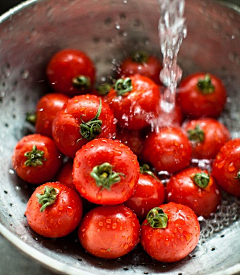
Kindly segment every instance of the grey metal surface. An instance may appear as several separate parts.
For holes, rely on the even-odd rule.
[[[20,249],[35,259],[52,268],[58,273],[71,274],[147,274],[234,274],[240,270],[239,217],[240,213],[240,200],[226,195],[219,212],[206,221],[201,221],[202,233],[199,245],[191,255],[182,261],[174,264],[164,264],[153,261],[138,247],[129,255],[117,260],[108,261],[97,259],[85,253],[79,244],[75,232],[66,238],[57,240],[43,239],[28,228],[24,214],[26,203],[32,191],[33,187],[20,180],[13,171],[11,165],[11,155],[16,142],[24,135],[32,130],[24,121],[26,111],[34,109],[37,100],[44,92],[48,91],[44,71],[47,62],[53,53],[61,48],[72,47],[86,51],[94,59],[98,72],[98,80],[113,73],[112,69],[121,59],[135,48],[145,48],[159,55],[158,35],[157,30],[159,10],[156,0],[141,1],[137,0],[104,0],[58,1],[50,0],[36,1],[29,1],[0,18],[0,167],[0,232]],[[240,98],[240,18],[239,11],[235,11],[212,1],[202,0],[187,1],[186,13],[188,29],[188,35],[183,44],[180,52],[179,61],[185,75],[200,70],[211,72],[222,78],[228,90],[229,97],[226,110],[221,119],[229,126],[233,137],[240,137],[240,128],[238,103]]]

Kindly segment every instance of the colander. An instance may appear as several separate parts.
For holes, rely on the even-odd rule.
[[[113,76],[118,63],[136,49],[147,50],[161,58],[158,33],[159,5],[157,0],[50,0],[31,0],[23,3],[0,17],[0,172],[0,232],[12,243],[31,257],[60,274],[86,275],[95,274],[173,274],[178,275],[201,274],[236,274],[240,272],[240,243],[239,239],[240,225],[239,217],[240,211],[240,200],[223,193],[223,202],[217,213],[211,216],[208,220],[200,219],[201,233],[199,244],[187,258],[177,263],[167,264],[154,261],[139,246],[126,256],[115,260],[102,260],[87,254],[80,245],[75,231],[66,238],[56,239],[46,239],[36,234],[29,228],[24,215],[27,201],[34,188],[18,178],[11,165],[11,156],[18,139],[34,130],[25,121],[26,112],[34,110],[37,100],[45,93],[50,91],[47,84],[45,73],[46,64],[53,54],[62,48],[75,48],[85,51],[96,63],[98,83],[107,80]],[[230,130],[233,138],[240,137],[240,106],[240,10],[234,6],[229,7],[222,3],[208,0],[186,0],[185,16],[187,21],[188,34],[181,47],[178,59],[185,75],[198,71],[211,72],[222,79],[228,90],[228,99],[226,108],[220,120],[226,124]]]

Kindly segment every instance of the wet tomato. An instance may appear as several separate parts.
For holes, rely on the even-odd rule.
[[[62,110],[56,114],[56,117],[53,122],[53,126],[52,130],[53,138],[57,146],[62,153],[71,158],[74,158],[76,151],[78,150],[85,144],[91,140],[98,137],[99,138],[103,137],[108,138],[114,138],[116,134],[116,125],[114,121],[114,117],[112,111],[107,103],[102,100],[101,98],[94,95],[79,95],[81,96],[76,96],[69,100]]]
[[[72,174],[73,166],[73,162],[74,161],[70,160],[65,163],[64,163],[56,177],[56,180],[60,182],[60,183],[65,185],[73,189],[76,189],[74,183],[73,185]]]
[[[186,257],[196,246],[198,242],[200,234],[200,226],[197,217],[191,209],[187,206],[170,202],[170,203],[162,205],[149,211],[146,219],[141,226],[141,243],[145,251],[153,258],[158,261],[165,262],[173,262],[178,261]]]
[[[50,84],[53,90],[58,93],[62,93],[69,96],[73,96],[85,93],[90,90],[93,85],[95,81],[95,68],[93,63],[89,57],[84,53],[78,50],[72,49],[65,49],[58,52],[52,57],[47,66],[46,73]]]
[[[119,78],[123,78],[137,74],[140,74],[149,78],[153,80],[155,83],[160,84],[160,72],[162,68],[161,62],[155,57],[151,55],[144,51],[138,51],[136,52],[135,52],[129,57],[124,60],[123,61],[119,67],[117,73],[118,71],[118,76]]]
[[[220,191],[214,179],[206,170],[202,170],[199,168],[188,168],[172,176],[170,180],[167,184],[167,201],[172,202],[183,204],[188,206],[194,211],[197,216],[202,216],[207,219],[211,213],[216,213],[217,207],[221,202],[221,198]]]
[[[218,117],[223,110],[226,102],[226,90],[223,84],[220,79],[215,76],[211,74],[199,73],[195,73],[183,79],[179,86],[178,101],[179,102],[183,112],[186,116],[191,118],[210,117]]]
[[[139,130],[151,124],[151,120],[157,116],[158,114],[160,103],[160,95],[159,86],[154,83],[153,81],[146,77],[139,75],[135,75],[127,78],[119,79],[116,82],[114,87],[107,95],[108,102],[114,113],[114,116],[117,118],[119,127],[125,127],[128,129]]]
[[[25,214],[27,218],[28,223],[31,228],[40,235],[51,238],[56,238],[65,236],[72,232],[79,225],[82,215],[82,203],[79,195],[75,191],[68,187],[58,182],[48,182],[36,188],[36,189],[30,198],[27,204],[27,208]]]
[[[211,118],[203,118],[201,119],[191,120],[184,123],[182,128],[187,132],[188,138],[191,142],[192,146],[192,157],[199,159],[214,159],[221,148],[226,142],[230,140],[230,134],[227,128],[223,124],[216,120]]]
[[[143,152],[142,150],[143,159],[153,165],[154,168],[158,171],[167,171],[170,173],[175,173],[188,166],[190,162],[191,158],[191,145],[187,137],[184,132],[179,127],[168,126],[160,128],[158,132],[151,132],[147,137],[144,143]]]
[[[124,205],[117,205],[113,206],[102,206],[95,208],[86,214],[83,219],[79,228],[78,234],[80,242],[85,249],[91,254],[98,257],[108,259],[115,259],[124,255],[130,252],[136,245],[139,241],[140,225],[135,213]]]
[[[217,155],[214,161],[212,170],[212,174],[221,188],[233,196],[240,197],[240,139],[234,139],[225,143]]]
[[[33,134],[24,137],[18,142],[14,150],[12,158],[13,167],[16,171],[19,177],[28,182],[34,184],[39,184],[53,179],[60,167],[62,162],[61,154],[57,148],[53,140],[48,137],[43,136],[39,134]]]
[[[91,141],[82,147],[75,155],[73,167],[73,182],[81,195],[91,202],[98,204],[119,204],[124,202],[130,198],[136,189],[137,183],[139,176],[139,165],[136,157],[129,148],[117,140],[100,139],[96,139]]]

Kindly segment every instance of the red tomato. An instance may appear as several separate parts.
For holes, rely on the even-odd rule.
[[[135,212],[140,221],[141,220],[145,219],[148,212],[153,208],[157,206],[162,204],[164,200],[165,190],[163,185],[159,179],[151,172],[148,166],[149,165],[143,165],[140,170],[141,173],[140,173],[136,191],[124,204]]]
[[[98,204],[119,204],[124,202],[132,196],[136,189],[137,183],[139,176],[139,165],[136,157],[128,147],[116,140],[100,139],[96,139],[83,146],[75,155],[73,167],[73,182],[81,195],[91,202]]]
[[[199,73],[195,73],[183,79],[179,86],[178,100],[181,106],[183,113],[187,116],[191,118],[210,117],[218,117],[222,112],[226,102],[226,90],[222,83],[220,79],[215,76],[211,74]]]
[[[221,148],[230,138],[230,134],[227,128],[221,123],[214,119],[208,118],[204,118],[200,119],[187,121],[183,126],[183,129],[187,132],[188,138],[191,142],[192,146],[192,157],[199,159],[214,159],[217,154]]]
[[[200,234],[200,226],[196,216],[192,210],[187,206],[170,202],[170,203],[151,209],[141,227],[141,243],[145,251],[153,258],[162,262],[173,262],[178,261],[186,257],[196,246],[198,242]]]
[[[95,208],[85,215],[79,228],[78,234],[80,242],[85,249],[91,254],[100,258],[113,259],[120,257],[130,252],[136,245],[139,241],[140,226],[137,218],[133,211],[123,205],[116,205],[114,206],[102,206]]]
[[[122,79],[118,79],[115,84],[115,87],[108,93],[107,98],[116,118],[117,118],[119,126],[124,127],[128,129],[139,130],[151,123],[151,120],[157,116],[160,106],[160,94],[159,87],[153,81],[146,77],[139,75],[135,75],[128,78]]]
[[[138,51],[134,53],[133,53],[131,57],[126,58],[121,64],[118,69],[118,77],[121,78],[134,75],[136,74],[140,74],[149,78],[153,80],[155,83],[160,84],[160,72],[162,68],[161,62],[155,57],[150,55],[147,53],[143,51]]]
[[[90,90],[95,81],[95,68],[93,63],[89,57],[84,53],[78,50],[70,49],[65,49],[58,52],[53,56],[48,64],[46,71],[47,76],[50,84],[54,91],[58,93],[62,93],[71,96],[77,95],[85,93]]]
[[[218,187],[213,177],[205,170],[204,171],[199,168],[189,168],[182,171],[171,177],[170,181],[167,184],[167,201],[172,202],[183,204],[188,206],[194,211],[197,216],[202,216],[207,219],[211,213],[215,213],[219,204],[220,206],[221,200],[221,195]]]
[[[55,93],[51,93],[44,96],[40,99],[37,105],[36,110],[36,123],[35,121],[36,132],[40,134],[45,136],[52,137],[52,125],[53,121],[56,116],[56,113],[62,109],[64,104],[68,101],[69,97],[66,96],[62,94]]]
[[[235,139],[227,142],[223,146],[216,157],[213,164],[212,174],[221,188],[233,196],[240,197],[240,139]]]
[[[114,138],[116,134],[116,126],[113,114],[108,104],[101,99],[101,98],[94,95],[81,95],[70,99],[61,111],[57,113],[56,117],[53,122],[53,138],[57,146],[62,153],[71,158],[74,158],[76,151],[89,141],[97,137]]]
[[[77,228],[82,216],[82,204],[81,200],[79,196],[75,191],[68,187],[57,182],[48,182],[36,188],[36,189],[30,198],[27,205],[26,213],[27,220],[30,227],[36,232],[41,235],[45,237],[54,238],[62,237],[67,235]]]
[[[12,158],[13,167],[16,171],[19,177],[28,182],[34,184],[39,184],[47,181],[52,180],[58,171],[61,165],[62,161],[61,155],[57,148],[52,139],[38,134],[33,134],[24,137],[18,142],[15,148]]]
[[[170,173],[175,173],[188,166],[190,162],[191,158],[191,145],[187,137],[181,129],[173,126],[169,126],[160,128],[158,132],[151,132],[146,139],[144,145],[142,154],[145,161],[151,163],[157,171],[167,171]]]
[[[74,183],[73,185],[72,175],[73,165],[73,161],[71,160],[67,161],[69,162],[64,163],[59,172],[56,178],[60,183],[65,185],[71,188],[76,190]]]

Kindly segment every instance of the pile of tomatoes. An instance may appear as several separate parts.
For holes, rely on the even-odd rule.
[[[12,158],[13,166],[19,176],[28,183],[38,185],[28,202],[25,214],[30,227],[40,235],[50,238],[63,237],[77,229],[80,242],[87,252],[97,257],[109,259],[120,257],[130,252],[139,242],[150,256],[159,261],[172,262],[180,260],[188,255],[197,245],[200,233],[198,215],[207,218],[216,211],[221,202],[221,189],[235,196],[240,196],[240,139],[231,140],[228,129],[217,120],[224,108],[227,96],[225,88],[220,80],[212,74],[198,73],[189,76],[180,83],[175,108],[169,113],[161,109],[161,85],[159,78],[161,63],[155,58],[142,51],[135,53],[122,62],[117,71],[116,80],[95,87],[95,66],[86,54],[78,50],[66,49],[55,54],[49,62],[46,72],[52,92],[43,96],[37,104],[36,113],[27,119],[35,124],[36,133],[24,137],[17,143]],[[212,165],[211,169],[200,169],[193,160],[207,159]]]

